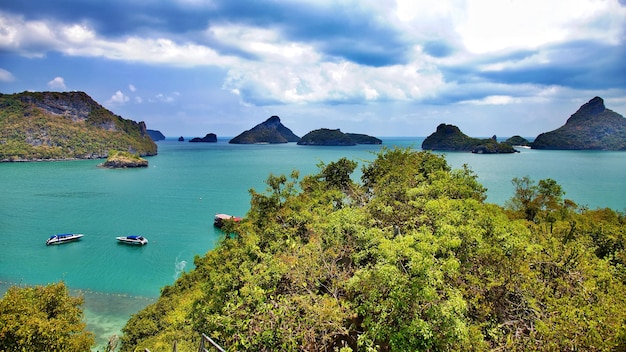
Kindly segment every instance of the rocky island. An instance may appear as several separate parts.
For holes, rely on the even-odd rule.
[[[111,150],[106,161],[99,166],[109,168],[131,168],[148,167],[148,161],[140,157],[139,155],[121,151]]]
[[[509,153],[515,153],[516,151],[511,145],[504,143],[499,143],[494,136],[488,139],[473,138],[468,136],[461,132],[457,126],[445,124],[440,124],[434,133],[427,137],[422,144],[422,149],[426,150],[441,151],[469,151],[473,153],[484,154]]]
[[[339,129],[330,129],[322,128],[310,132],[303,136],[297,143],[299,145],[324,146],[353,146],[359,144],[382,144],[381,140],[377,138],[362,134],[346,133],[341,132]]]
[[[206,143],[216,143],[217,141],[217,135],[213,133],[208,133],[210,134],[206,134],[205,137],[202,138],[196,137],[188,141],[191,143],[199,143],[197,142]]]
[[[0,94],[0,138],[0,161],[23,161],[85,159],[107,158],[110,150],[123,150],[143,156],[157,155],[157,145],[150,137],[144,122],[137,122],[117,116],[96,102],[84,92],[24,92],[15,94]]]
[[[577,150],[626,150],[626,119],[621,115],[605,107],[603,99],[599,97],[595,97],[588,102],[580,107],[577,112],[570,116],[564,125],[557,129],[552,131],[540,134],[530,146],[534,149]]]
[[[272,116],[262,123],[257,125],[251,129],[243,132],[229,141],[232,144],[252,144],[267,143],[271,144],[280,143],[296,142],[301,139],[289,129],[282,124],[278,116]]]
[[[147,129],[146,132],[151,138],[154,141],[158,141],[165,140],[166,137],[159,131],[157,130],[153,130]]]

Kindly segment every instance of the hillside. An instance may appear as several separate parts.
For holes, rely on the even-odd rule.
[[[377,138],[363,134],[345,133],[338,129],[331,129],[323,128],[321,129],[313,130],[302,137],[297,143],[298,145],[321,146],[353,146],[359,144],[382,144],[381,140]]]
[[[540,134],[530,146],[534,149],[581,150],[626,150],[626,119],[621,115],[605,107],[603,99],[599,97],[595,97],[580,107],[577,112],[570,116],[564,125],[555,130]]]
[[[250,210],[242,221],[223,227],[223,236],[212,250],[194,259],[194,269],[182,274],[173,285],[162,288],[159,300],[132,316],[123,330],[122,351],[171,351],[175,341],[178,351],[196,351],[201,334],[205,334],[229,351],[623,351],[626,346],[626,268],[625,215],[607,209],[589,210],[563,198],[563,190],[552,180],[514,180],[515,191],[507,208],[485,203],[486,191],[469,168],[452,170],[443,156],[423,151],[384,148],[372,161],[363,162],[359,184],[353,175],[358,163],[344,158],[328,164],[320,163],[318,172],[312,175],[268,176],[266,192],[250,191]]]
[[[126,151],[143,156],[157,155],[157,146],[148,135],[145,123],[128,120],[114,114],[96,102],[84,92],[24,92],[15,94],[0,94],[0,161],[21,161],[106,158],[110,149]]]
[[[279,143],[297,142],[300,138],[294,134],[291,130],[283,125],[278,116],[272,116],[263,122],[257,125],[251,129],[243,132],[229,141],[232,144],[245,144],[268,143],[272,144]]]
[[[485,139],[472,138],[464,134],[457,126],[444,124],[440,124],[437,128],[435,132],[428,136],[422,143],[422,149],[426,150],[441,151],[468,151],[481,154],[512,153],[517,152],[511,145],[497,142],[495,138]]]

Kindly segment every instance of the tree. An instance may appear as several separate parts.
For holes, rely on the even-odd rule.
[[[95,342],[93,334],[85,330],[86,324],[82,321],[83,313],[81,306],[84,298],[70,296],[68,290],[63,282],[45,286],[25,287],[11,286],[0,301],[0,351],[72,351],[81,352],[88,351]]]

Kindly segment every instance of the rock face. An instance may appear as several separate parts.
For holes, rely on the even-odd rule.
[[[362,134],[344,133],[337,129],[328,129],[325,128],[312,131],[303,136],[297,143],[299,145],[326,146],[353,146],[357,144],[382,144],[381,140],[377,138]]]
[[[290,129],[286,127],[280,122],[280,118],[277,116],[272,116],[264,122],[255,126],[255,127],[250,130],[245,131],[229,141],[232,144],[245,144],[268,143],[272,144],[277,143],[297,142],[300,138],[293,133]]]
[[[69,159],[83,159],[106,158],[110,149],[124,150],[144,156],[157,154],[157,146],[149,136],[144,122],[137,122],[120,117],[100,105],[83,92],[24,92],[16,94],[0,94],[0,138],[0,161],[64,160]]]
[[[579,150],[626,150],[626,119],[621,115],[605,107],[603,99],[599,97],[595,97],[580,107],[577,112],[570,116],[564,125],[557,129],[552,131],[540,134],[530,146],[534,149]]]
[[[197,137],[191,139],[189,142],[197,142],[212,143],[216,143],[217,141],[217,135],[213,133],[208,133],[210,134],[206,134],[205,137],[201,138]]]
[[[148,167],[148,161],[142,158],[137,155],[126,152],[117,151],[111,150],[107,159],[101,166],[108,168],[129,168]]]
[[[426,150],[443,151],[468,151],[480,154],[511,153],[517,152],[512,146],[504,143],[498,143],[495,136],[489,139],[480,139],[470,137],[461,132],[457,126],[444,124],[440,124],[435,132],[426,138],[422,144],[422,149]]]
[[[165,137],[161,132],[157,130],[153,130],[147,129],[146,132],[151,138],[153,141],[157,141],[164,140],[165,138]]]

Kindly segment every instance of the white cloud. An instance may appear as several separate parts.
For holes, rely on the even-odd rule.
[[[466,8],[463,20],[458,23],[456,28],[467,49],[475,53],[484,53],[512,48],[536,48],[549,43],[580,39],[596,40],[615,44],[621,40],[622,30],[622,25],[626,19],[626,10],[615,1],[579,0],[514,0],[502,1],[480,0],[467,0]]]
[[[125,95],[125,94],[118,90],[115,93],[107,102],[109,104],[115,105],[119,105],[124,104],[129,101],[129,97]]]
[[[482,99],[474,100],[467,100],[459,103],[459,104],[482,105],[503,105],[516,104],[521,102],[521,99],[509,96],[499,95],[491,95],[493,96],[488,96]]]
[[[47,83],[47,84],[50,89],[57,90],[66,90],[67,88],[65,84],[64,79],[61,77],[55,77],[55,78]]]
[[[130,91],[133,92],[137,91],[136,90],[136,87],[134,85],[130,84],[129,83],[129,87],[128,85]]]
[[[12,73],[4,69],[0,68],[0,82],[11,82],[15,80],[15,78],[12,74]]]

